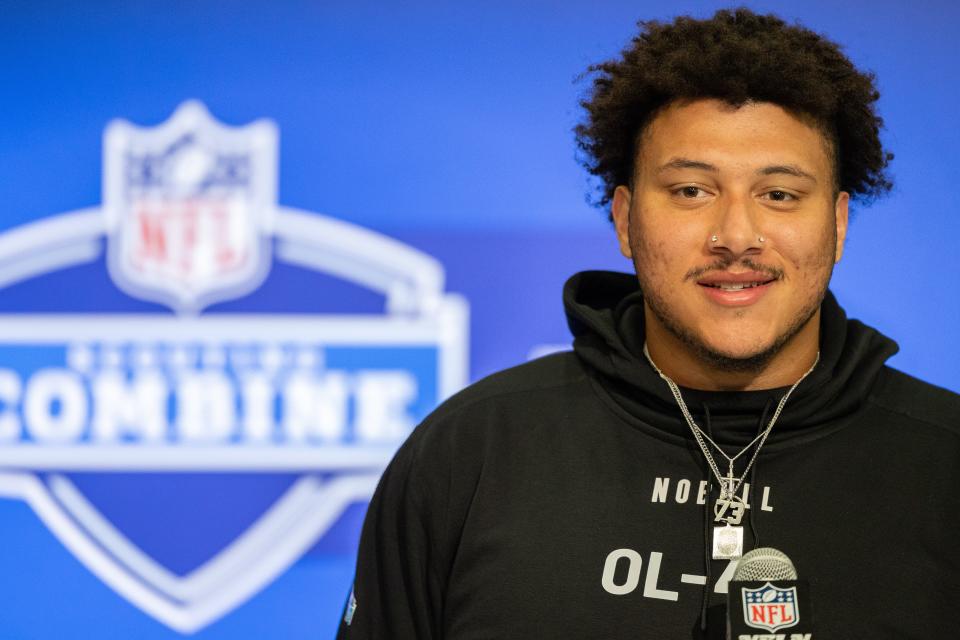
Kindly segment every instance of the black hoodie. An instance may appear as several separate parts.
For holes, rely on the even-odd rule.
[[[417,428],[390,464],[372,500],[362,533],[355,582],[338,638],[461,639],[489,638],[678,639],[723,637],[725,589],[736,563],[710,560],[708,535],[717,488],[669,389],[643,356],[643,303],[633,275],[589,271],[572,277],[563,298],[574,339],[574,352],[550,356],[491,376],[449,399]],[[883,363],[898,350],[894,342],[846,315],[829,293],[821,309],[821,361],[790,397],[749,476],[746,548],[769,545],[787,553],[811,588],[817,639],[954,637],[960,634],[955,619],[960,600],[960,397],[889,368]],[[787,389],[743,392],[681,390],[697,422],[731,455],[756,436]]]

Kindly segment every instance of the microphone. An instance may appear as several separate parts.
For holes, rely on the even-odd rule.
[[[816,640],[813,631],[813,615],[807,580],[798,580],[798,574],[791,560],[781,551],[771,548],[758,548],[748,552],[741,557],[728,588],[728,615],[727,640]]]

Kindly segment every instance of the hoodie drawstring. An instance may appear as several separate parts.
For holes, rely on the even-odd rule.
[[[713,486],[711,468],[706,464],[706,475],[707,487],[703,521],[705,573],[706,579],[702,591],[700,626],[702,633],[707,631],[707,613],[709,604],[712,573],[712,550],[711,527],[712,520],[711,505]],[[707,435],[713,438],[709,406],[704,404],[705,423]]]
[[[760,541],[755,519],[755,515],[756,509],[752,507],[756,504],[757,498],[757,487],[756,480],[759,463],[759,455],[751,468],[749,481],[753,496],[750,501],[754,503],[749,510],[748,520],[751,533],[753,540],[753,548],[760,548]],[[766,427],[767,417],[774,403],[774,399],[770,398],[766,404],[760,418],[757,431],[758,436]]]

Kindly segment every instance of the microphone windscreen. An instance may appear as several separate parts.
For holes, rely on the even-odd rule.
[[[748,552],[741,557],[738,563],[732,581],[743,582],[775,580],[796,580],[798,576],[795,567],[789,558],[781,551],[771,548],[758,548]]]

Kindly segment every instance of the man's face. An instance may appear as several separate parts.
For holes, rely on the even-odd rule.
[[[817,334],[818,310],[835,264],[840,258],[846,231],[848,194],[835,195],[833,166],[827,141],[818,130],[771,103],[748,103],[737,109],[715,99],[669,105],[650,123],[640,143],[633,189],[618,186],[612,208],[622,253],[633,260],[647,306],[648,337],[659,332],[713,365],[745,370],[763,367],[781,348],[803,332]]]

